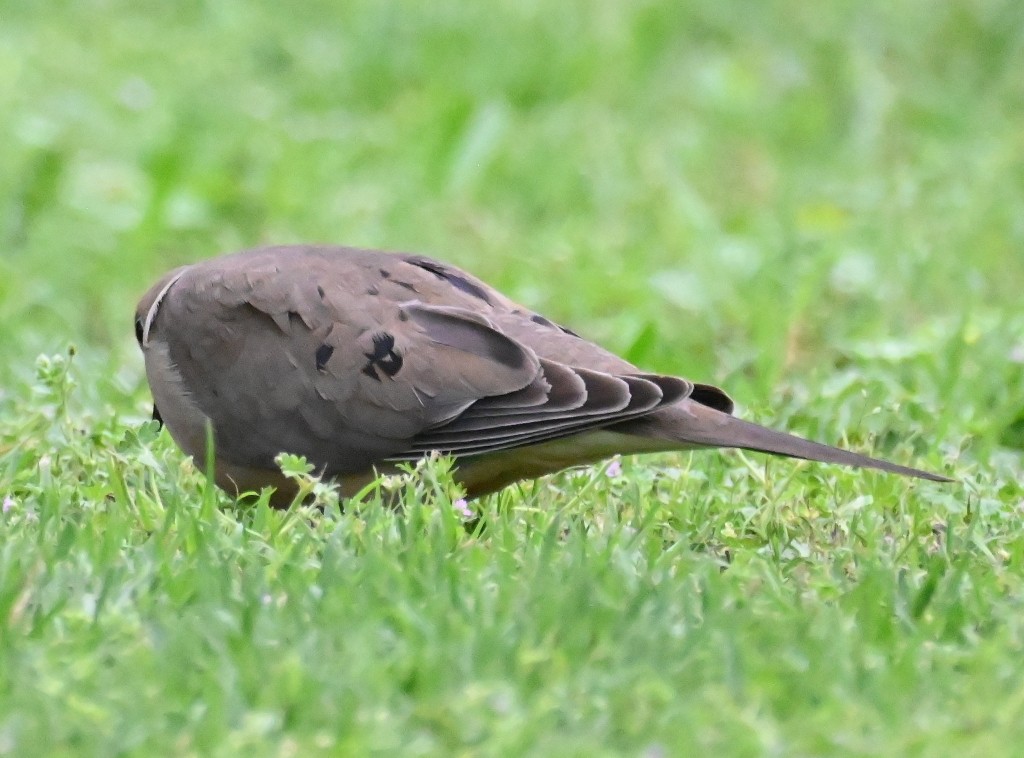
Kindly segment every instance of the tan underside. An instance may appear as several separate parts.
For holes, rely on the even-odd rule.
[[[497,491],[514,482],[538,477],[571,467],[589,464],[620,454],[649,453],[680,449],[681,445],[677,442],[628,435],[606,430],[597,430],[532,446],[514,449],[463,460],[458,463],[455,477],[466,489],[469,497],[477,497]]]

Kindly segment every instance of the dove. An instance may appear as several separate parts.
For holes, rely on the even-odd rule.
[[[645,371],[524,306],[459,268],[422,255],[333,246],[293,245],[251,249],[180,267],[166,274],[140,299],[134,326],[154,401],[154,412],[183,452],[201,462],[206,460],[207,428],[212,429],[215,483],[233,495],[272,487],[271,504],[287,507],[298,489],[274,464],[279,452],[303,455],[322,476],[337,483],[343,497],[351,497],[376,478],[435,451],[454,458],[454,476],[471,498],[490,493],[513,483],[615,456],[703,448],[738,448],[794,458],[873,469],[941,483],[949,478],[772,430],[733,416],[734,402],[717,386]]]

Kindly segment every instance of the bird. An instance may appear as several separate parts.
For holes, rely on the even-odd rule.
[[[808,440],[736,418],[732,399],[720,387],[644,370],[513,300],[464,270],[424,255],[327,245],[290,245],[253,248],[186,265],[168,272],[138,301],[134,328],[154,402],[154,414],[184,453],[205,462],[208,429],[212,429],[214,481],[232,495],[271,488],[270,504],[284,508],[292,502],[298,487],[274,463],[281,452],[304,456],[320,476],[337,484],[342,497],[352,497],[378,477],[435,452],[454,458],[454,477],[469,499],[492,493],[512,483],[621,455],[707,448],[736,448],[819,462],[869,468],[935,482],[953,481],[947,477]]]

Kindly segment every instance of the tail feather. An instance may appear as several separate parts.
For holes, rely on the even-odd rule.
[[[666,415],[659,420],[659,436],[668,436],[687,445],[736,448],[821,462],[876,469],[896,474],[938,482],[952,482],[949,477],[893,463],[812,441],[757,425],[695,402],[685,402],[674,407],[671,419]]]

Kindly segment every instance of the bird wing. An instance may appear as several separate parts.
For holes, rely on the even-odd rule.
[[[621,359],[607,368],[627,370],[619,374],[557,360],[577,357],[586,342],[569,333],[531,320],[531,315],[468,274],[420,257],[322,248],[271,248],[202,262],[181,271],[151,299],[145,323],[147,337],[165,342],[184,389],[216,429],[217,454],[236,464],[269,469],[279,451],[303,454],[331,475],[361,471],[382,460],[409,460],[433,449],[465,457],[522,446],[637,417],[692,393],[695,387],[686,380],[642,374]],[[533,326],[548,333],[539,335],[528,333]]]

